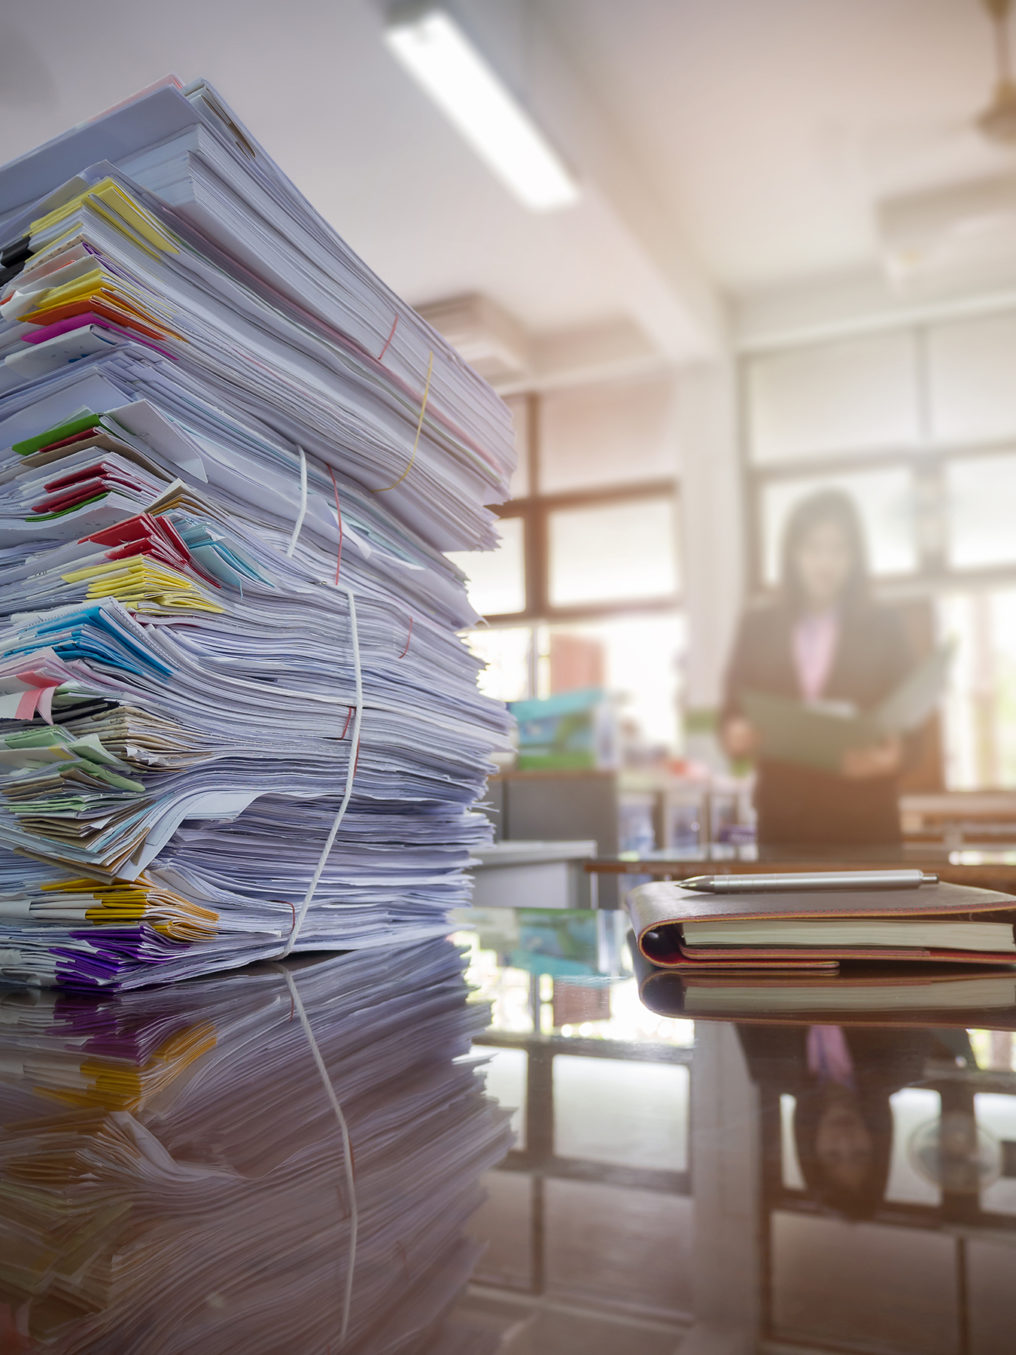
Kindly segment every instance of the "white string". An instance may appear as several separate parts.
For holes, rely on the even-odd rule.
[[[308,503],[308,481],[306,457],[303,447],[298,447],[300,470],[300,504],[289,544],[286,550],[286,556],[290,558],[293,556],[306,514]]]
[[[351,797],[358,753],[363,706],[363,683],[355,599],[351,591],[343,585],[331,585],[347,595],[349,604],[355,679],[355,707],[346,780],[343,797],[303,899],[294,916],[293,926],[288,939],[280,954],[280,958],[285,958],[291,953],[321,878]]]
[[[349,1261],[347,1269],[339,1341],[340,1350],[345,1344],[350,1318],[358,1234],[358,1214],[355,1189],[352,1147],[347,1123],[319,1047],[315,1038],[301,998],[288,968],[283,968],[282,972],[288,986],[295,1010],[302,1026],[327,1095],[339,1125],[343,1148],[349,1215]]]

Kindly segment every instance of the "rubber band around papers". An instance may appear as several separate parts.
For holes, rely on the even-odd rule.
[[[326,864],[351,798],[358,760],[363,707],[363,679],[355,599],[353,593],[346,587],[338,585],[339,589],[346,594],[349,604],[355,680],[355,702],[349,759],[343,797],[320,855],[313,875],[297,911],[296,923],[280,953],[280,958],[285,958],[291,954],[324,871]]]
[[[349,1326],[358,1237],[358,1213],[355,1186],[353,1151],[347,1123],[325,1063],[314,1035],[302,1000],[289,970],[284,968],[282,972],[290,992],[291,1001],[305,1034],[323,1085],[339,1126],[343,1149],[349,1219],[349,1262],[347,1267],[343,1301],[342,1318],[339,1335],[339,1350],[345,1345]]]
[[[393,483],[371,491],[375,493],[386,492],[394,489],[405,480],[414,464],[422,431],[429,395],[433,370],[434,354],[432,349],[430,352],[425,386],[414,440],[410,459],[404,471]]]
[[[378,362],[382,361],[394,337],[399,320],[399,315],[396,313],[390,332],[380,353],[377,360]]]
[[[413,630],[413,617],[410,613],[408,632],[404,647],[398,657],[400,660],[405,657],[408,652]]]
[[[336,479],[333,468],[329,465],[329,473],[332,481],[338,520],[338,549],[334,582],[338,586],[340,575],[343,540],[343,520],[341,511],[340,498]]]
[[[306,455],[302,447],[298,447],[300,474],[300,499],[299,508],[290,541],[285,553],[287,557],[292,559],[307,511],[308,501],[308,481]]]

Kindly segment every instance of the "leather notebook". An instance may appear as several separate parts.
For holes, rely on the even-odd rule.
[[[640,951],[652,964],[690,973],[701,972],[834,970],[844,961],[1016,966],[1016,898],[1008,894],[966,886],[939,883],[904,889],[854,889],[715,894],[685,889],[676,883],[654,882],[636,887],[627,897],[627,906]]]

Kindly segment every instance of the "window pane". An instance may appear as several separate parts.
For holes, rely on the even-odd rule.
[[[449,553],[449,557],[464,570],[469,581],[468,592],[470,602],[480,615],[487,616],[523,611],[525,607],[525,524],[523,518],[509,517],[499,522],[500,544],[495,551],[457,552]]]
[[[676,476],[678,443],[676,391],[673,381],[657,379],[618,383],[548,394],[542,399],[540,421],[540,492],[558,493]]]
[[[945,477],[945,500],[949,516],[948,547],[949,564],[959,567],[981,567],[1016,562],[1016,534],[1013,527],[1013,505],[1016,494],[1016,456],[999,455],[972,458],[948,463]]]
[[[480,690],[492,698],[503,701],[513,701],[526,699],[533,695],[530,680],[533,633],[531,627],[511,627],[507,628],[481,628],[469,633],[466,638],[469,649],[488,666],[479,674],[478,683]]]
[[[935,438],[946,441],[1007,439],[1016,436],[1016,384],[1013,380],[1012,354],[1016,345],[1016,314],[1010,313],[983,317],[932,327],[928,334],[929,383],[932,430]]]
[[[756,357],[749,363],[747,397],[752,460],[758,464],[917,445],[919,428],[914,339],[911,333],[900,332],[829,343]]]
[[[947,782],[949,789],[1013,788],[1016,784],[1016,587],[950,594],[939,600],[940,631],[955,642],[955,650],[945,708],[945,731]]]
[[[991,784],[1007,787],[1016,786],[1016,590],[1006,589],[992,593],[989,627],[993,654],[991,693],[993,699],[995,764],[991,770]]]
[[[678,585],[675,510],[674,500],[656,498],[590,507],[557,510],[549,514],[549,589],[551,605],[556,606],[664,597],[674,594]]]
[[[784,525],[791,510],[798,501],[815,490],[832,487],[843,489],[854,497],[864,525],[872,571],[876,574],[888,575],[914,571],[917,563],[913,484],[910,472],[902,468],[855,473],[834,477],[820,477],[773,482],[764,486],[762,494],[762,536],[765,581],[771,584],[778,580],[780,546]]]
[[[981,668],[990,661],[982,654],[983,618],[974,615],[974,598],[967,594],[940,596],[938,604],[940,634],[952,640],[955,646],[943,712],[946,786],[951,790],[968,790],[987,784],[982,761],[986,749],[981,734],[983,723],[980,714],[979,690],[985,685]]]
[[[679,709],[685,647],[685,628],[683,616],[673,614],[551,626],[541,633],[539,695],[546,696],[589,687],[603,687],[617,702],[624,743],[644,748],[663,747],[672,752],[679,746]]]

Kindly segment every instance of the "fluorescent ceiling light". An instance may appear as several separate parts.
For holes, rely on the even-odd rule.
[[[386,40],[395,54],[483,159],[525,205],[534,210],[545,211],[566,207],[579,199],[578,185],[541,132],[446,11],[436,6],[396,10],[386,25]]]

